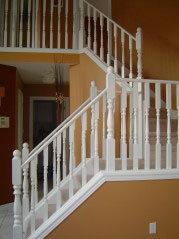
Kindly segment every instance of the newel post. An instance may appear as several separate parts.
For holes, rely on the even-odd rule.
[[[107,123],[107,131],[106,150],[106,161],[107,159],[106,166],[106,170],[109,171],[114,171],[115,169],[115,148],[114,129],[114,109],[115,91],[115,76],[113,72],[113,67],[109,66],[107,70],[106,82],[107,92],[107,101],[108,107],[107,105],[108,110]]]
[[[84,4],[83,0],[79,0],[80,16],[80,23],[79,38],[79,49],[83,49],[84,45]]]
[[[21,160],[21,153],[19,150],[15,150],[13,153],[12,166],[12,181],[14,192],[14,197],[15,195],[14,202],[14,215],[13,234],[13,239],[21,239],[23,238],[22,227],[22,216],[21,197],[22,183],[22,179]]]
[[[137,65],[137,71],[138,73],[137,78],[140,79],[142,78],[142,42],[143,38],[142,34],[142,30],[139,26],[137,29],[136,38],[136,44],[137,56],[138,60]]]

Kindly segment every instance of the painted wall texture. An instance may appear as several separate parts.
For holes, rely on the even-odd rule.
[[[100,188],[66,219],[62,222],[63,223],[45,238],[50,239],[54,239],[58,238],[65,239],[85,239],[147,239],[179,239],[179,206],[178,202],[179,198],[179,180],[158,180],[156,181],[143,181],[121,182],[107,182]],[[157,222],[157,233],[152,235],[149,234],[149,222]]]

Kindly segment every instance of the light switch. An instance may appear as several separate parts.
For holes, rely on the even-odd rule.
[[[0,128],[9,128],[9,117],[0,117]]]
[[[149,234],[156,234],[156,222],[151,222],[153,223],[149,223]]]

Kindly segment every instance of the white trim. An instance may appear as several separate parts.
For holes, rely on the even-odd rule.
[[[37,238],[39,239],[44,238],[51,232],[64,220],[75,210],[86,200],[102,185],[106,182],[111,181],[131,181],[154,180],[177,179],[179,179],[179,170],[177,169],[173,169],[171,170],[150,170],[146,171],[142,170],[134,171],[127,171],[123,172],[121,171],[111,172],[101,171],[94,176],[86,185],[82,188],[70,199],[57,211],[44,223],[28,238],[30,239],[34,238],[33,239]]]
[[[21,150],[22,150],[23,138],[23,94],[21,90],[19,88],[18,90],[18,149]]]

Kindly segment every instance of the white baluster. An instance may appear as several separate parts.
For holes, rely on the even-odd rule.
[[[39,8],[39,0],[36,0],[35,11],[35,48],[39,47],[38,46],[38,38],[39,40],[38,36],[39,32],[38,31],[38,22]]]
[[[107,94],[103,95],[103,130],[102,134],[103,132],[102,139],[102,158],[105,159],[106,159],[106,95]]]
[[[61,169],[60,165],[61,159],[61,134],[57,137],[57,190],[56,205],[56,209],[59,209],[61,206]]]
[[[58,32],[57,43],[57,47],[60,48],[61,46],[61,24],[60,26],[61,22],[61,1],[58,1]]]
[[[35,163],[35,204],[39,203],[38,202],[38,170],[37,172],[38,168],[38,159],[37,155],[34,159]]]
[[[67,177],[66,176],[66,128],[63,132],[63,178]]]
[[[122,78],[125,78],[125,34],[123,30],[121,30],[121,39],[122,53],[122,59],[121,74]]]
[[[96,104],[95,102],[95,130],[94,145],[94,174],[98,173],[99,171],[99,161],[98,146],[98,128],[99,112],[99,100]]]
[[[70,163],[69,161],[70,166],[69,169],[70,167],[69,178],[69,198],[70,198],[74,195],[73,174],[74,165],[73,160],[74,160],[73,155],[74,157],[73,153],[74,141],[74,134],[75,124],[73,123],[70,127],[69,143],[70,149]]]
[[[30,36],[31,26],[30,28],[31,24],[31,21],[30,23],[31,19],[31,0],[29,0],[28,3],[28,16],[27,31],[27,48],[30,48]]]
[[[84,186],[85,185],[87,181],[86,162],[86,138],[87,122],[87,113],[85,112],[82,116],[82,120],[81,118],[82,122],[82,186]]]
[[[117,53],[118,51],[117,44],[118,30],[116,25],[114,23],[114,72],[117,73],[118,73],[118,66]]]
[[[177,103],[178,118],[178,135],[177,150],[177,168],[179,168],[179,86],[177,83],[176,89],[177,93],[176,91]]]
[[[72,48],[74,49],[78,49],[78,34],[77,29],[79,29],[78,13],[78,6],[79,2],[75,0],[73,0],[73,43]]]
[[[7,47],[7,40],[8,26],[8,17],[9,5],[9,1],[7,0],[5,2],[5,15],[4,30],[4,47]]]
[[[31,40],[32,38],[31,45],[33,49],[35,46],[35,0],[32,0],[32,4],[31,17],[31,30],[32,28],[31,33]]]
[[[50,48],[53,48],[53,14],[54,4],[54,0],[51,0],[51,4],[50,17]]]
[[[53,141],[53,189],[55,187],[57,182],[56,167],[56,162],[57,151],[56,147],[57,149],[56,140],[55,138]]]
[[[48,218],[48,197],[47,199],[48,191],[48,147],[44,149],[43,153],[44,161],[44,166],[43,164],[44,168],[44,208],[43,221],[45,222]]]
[[[43,23],[42,38],[42,48],[45,48],[46,47],[45,43],[45,39],[46,31],[45,33],[46,26],[45,22],[46,16],[46,0],[43,0]]]
[[[88,48],[92,49],[91,48],[91,18],[90,11],[91,9],[89,5],[88,6]]]
[[[149,116],[150,100],[150,87],[149,83],[145,83],[144,85],[145,91],[145,149],[144,164],[144,168],[145,170],[149,170],[150,168],[150,152],[149,135]]]
[[[156,83],[155,86],[155,100],[156,116],[157,121],[156,128],[156,153],[155,157],[156,165],[156,169],[159,170],[161,169],[161,151],[160,134],[160,117],[161,101],[161,85],[160,83]]]
[[[122,170],[127,170],[127,152],[126,135],[126,116],[127,100],[127,92],[125,87],[122,87],[121,102],[121,115],[122,127],[122,131],[121,146],[121,150],[122,166]]]
[[[139,26],[137,29],[136,38],[136,47],[138,60],[137,65],[137,71],[138,73],[137,78],[140,79],[142,78],[142,30]]]
[[[107,53],[107,65],[110,66],[111,64],[111,46],[112,42],[111,27],[111,23],[109,19],[107,19],[107,26],[108,38]]]
[[[115,76],[113,73],[113,67],[108,67],[107,70],[106,82],[107,92],[108,113],[107,122],[107,130],[106,149],[106,161],[107,159],[106,166],[106,170],[109,171],[114,171],[115,169],[115,148],[114,129],[114,109],[115,91]]]
[[[133,66],[132,55],[133,45],[132,38],[133,37],[129,36],[129,46],[130,60],[130,69],[129,78],[133,78]]]
[[[95,105],[92,105],[91,108],[91,158],[95,157],[94,156],[94,149],[95,145],[94,147],[95,137]],[[90,91],[91,99],[92,101],[97,95],[97,86],[96,88],[95,83],[93,80],[91,83],[91,87]]]
[[[25,219],[27,216],[29,212],[29,177],[28,179],[29,171],[29,164],[27,164],[23,169],[23,201],[22,199],[23,207],[23,232],[26,233],[26,228]],[[22,163],[26,163],[24,162],[28,159],[29,153],[29,145],[26,143],[23,144],[22,155]]]
[[[30,217],[31,233],[33,233],[34,232],[36,228],[35,223],[36,218],[35,215],[35,160],[32,160],[30,164],[30,169],[31,185],[31,213]]]
[[[80,2],[80,24],[79,39],[79,49],[83,49],[84,45],[84,9],[83,0],[79,0]]]
[[[15,150],[13,153],[12,166],[12,181],[14,192],[14,197],[15,195],[14,202],[14,215],[13,234],[13,239],[21,239],[23,238],[22,227],[22,214],[21,197],[22,179],[21,160],[21,153],[19,150]]]
[[[68,49],[68,0],[66,0],[65,3],[65,49]]]
[[[21,0],[20,5],[20,25],[19,40],[19,47],[22,47],[23,39],[23,14],[24,4],[24,0]]]
[[[133,97],[132,92],[129,96],[130,106],[129,105],[130,109],[129,107],[130,119],[130,129],[129,144],[129,158],[132,159],[133,155]]]
[[[11,47],[16,47],[16,42],[17,26],[17,8],[16,4],[17,6],[17,0],[16,2],[15,0],[11,2],[11,26],[12,26],[11,31]]]
[[[134,135],[133,152],[133,168],[134,170],[138,170],[138,116],[137,118],[138,110],[138,84],[139,83],[135,82],[133,88],[133,103],[134,119]]]
[[[100,53],[100,57],[103,61],[104,59],[104,53],[103,38],[103,33],[104,21],[102,13],[100,13],[100,20],[101,34],[101,42]]]
[[[97,17],[96,13],[97,15],[96,10],[97,9],[93,9],[93,13],[94,27],[94,41],[93,45],[94,53],[97,54],[97,32],[96,27]]]
[[[167,117],[167,137],[166,154],[166,167],[167,169],[171,169],[172,167],[172,152],[171,135],[171,122],[170,118],[172,106],[171,97],[171,84],[167,84],[166,87],[166,101]]]

